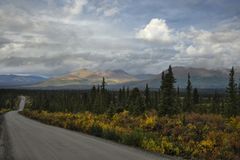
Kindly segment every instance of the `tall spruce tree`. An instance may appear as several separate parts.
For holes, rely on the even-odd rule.
[[[105,91],[106,84],[105,79],[105,77],[102,78],[102,83],[101,87],[102,91]]]
[[[122,104],[125,108],[127,100],[126,99],[126,90],[124,85],[122,89],[122,94],[123,102],[122,103],[124,104]]]
[[[238,108],[237,114],[240,115],[240,80],[239,78],[238,89],[238,103],[237,108],[238,106],[237,110]]]
[[[178,85],[177,90],[177,96],[180,97],[180,89]]]
[[[216,90],[214,93],[214,95],[212,99],[212,104],[210,110],[211,113],[216,113],[214,114],[219,113],[221,112],[221,106],[220,105],[221,101],[219,100],[221,100],[219,95]]]
[[[118,93],[118,97],[119,105],[122,106],[122,98],[123,100],[122,93],[122,89],[120,88]]]
[[[196,88],[194,88],[193,93],[193,104],[195,105],[199,103],[200,95],[199,97],[198,89]]]
[[[146,108],[149,109],[150,105],[150,93],[149,89],[148,84],[146,84],[145,91],[144,90],[145,102]]]
[[[126,92],[126,98],[125,102],[125,106],[126,108],[129,103],[130,91],[129,87],[127,87]]]
[[[128,109],[131,114],[138,114],[136,115],[143,113],[145,110],[144,102],[142,97],[141,94],[140,90],[137,88],[133,88],[130,94],[129,100]]]
[[[100,113],[102,113],[106,111],[110,103],[109,98],[109,96],[106,89],[106,84],[105,77],[103,77],[102,80],[100,95]]]
[[[91,111],[94,111],[95,109],[95,104],[97,93],[97,91],[95,85],[93,85],[93,86],[90,93],[90,103],[89,107]]]
[[[165,86],[164,82],[165,83],[164,79],[165,77],[165,72],[162,72],[161,80],[160,93],[162,89],[163,90],[164,85]]]
[[[239,78],[238,89],[238,94],[240,97],[240,80]]]
[[[238,109],[237,98],[237,84],[235,83],[235,79],[234,74],[235,76],[234,67],[232,67],[232,69],[230,71],[229,75],[229,79],[228,86],[226,90],[227,96],[227,105],[225,107],[225,114],[229,116],[233,116],[237,114]]]
[[[163,71],[163,73],[161,87],[161,100],[160,104],[159,113],[163,115],[171,115],[175,114],[179,112],[179,109],[177,105],[176,104],[176,90],[174,86],[174,84],[176,81],[174,77],[171,65],[170,65],[166,74],[165,75]]]
[[[176,102],[177,104],[175,105],[178,105],[179,111],[180,112],[184,111],[183,110],[183,107],[180,93],[180,89],[178,85],[177,90]]]
[[[184,111],[187,112],[191,112],[192,110],[192,86],[190,73],[188,73],[187,85],[186,90],[186,95],[184,101]]]

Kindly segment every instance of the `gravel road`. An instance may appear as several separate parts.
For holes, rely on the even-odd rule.
[[[11,144],[11,151],[12,155],[15,160],[165,160],[170,159],[169,157],[161,156],[130,147],[99,138],[68,130],[52,126],[46,125],[42,123],[29,119],[21,115],[16,111],[12,111],[5,114],[6,127],[8,131]]]

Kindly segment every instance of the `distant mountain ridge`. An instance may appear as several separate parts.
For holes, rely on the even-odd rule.
[[[102,79],[104,76],[108,85],[112,85],[121,84],[134,81],[138,81],[140,79],[138,79],[132,75],[131,75],[126,72],[122,70],[117,70],[109,71],[111,70],[105,71],[92,71],[85,69],[80,69],[80,70],[72,72],[68,74],[58,77],[49,79],[49,80],[42,83],[38,85],[35,86],[38,87],[53,87],[76,86],[80,86],[84,88],[89,88],[89,86],[100,84],[101,84],[102,80]]]
[[[229,69],[215,70],[201,68],[183,67],[175,67],[171,68],[173,69],[174,76],[176,79],[176,87],[185,88],[187,84],[187,76],[189,72],[191,76],[191,80],[193,87],[200,88],[207,88],[211,89],[218,88],[226,88],[228,81],[228,75],[230,70]],[[161,73],[157,75],[154,78],[143,81],[138,82],[132,85],[135,87],[143,88],[146,83],[148,83],[150,87],[154,88],[158,88],[160,86],[161,82]],[[238,69],[235,69],[235,77],[236,83],[238,83],[240,76],[240,68],[236,68]]]
[[[33,85],[44,81],[48,79],[47,77],[39,75],[20,74],[10,74],[8,75],[0,75],[0,87],[3,88],[14,87],[18,87],[28,85]]]
[[[143,89],[148,82],[149,88],[159,88],[161,83],[161,73],[157,74],[140,74],[136,75],[127,73],[123,70],[117,69],[119,70],[93,71],[86,69],[80,69],[58,77],[50,78],[49,79],[45,77],[29,75],[28,76],[14,75],[0,75],[0,87],[5,86],[26,86],[29,88],[37,88],[60,89],[90,89],[94,85],[102,84],[101,83],[104,76],[107,83],[107,87],[111,89],[118,89],[123,86],[130,87],[130,88],[137,87]],[[203,88],[213,89],[226,88],[228,80],[229,69],[222,69],[217,70],[200,68],[186,67],[181,67],[177,66],[173,68],[173,72],[176,79],[176,87],[185,88],[187,80],[187,74],[190,73],[193,87],[200,88],[205,89]],[[239,81],[240,75],[240,67],[236,67],[235,71],[235,75],[236,83],[240,82]]]

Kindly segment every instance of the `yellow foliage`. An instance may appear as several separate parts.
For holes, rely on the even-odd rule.
[[[12,109],[8,109],[5,108],[1,109],[0,110],[0,115],[10,111]]]
[[[204,114],[202,115],[193,113],[184,115],[178,115],[171,117],[160,117],[155,113],[148,113],[137,117],[130,115],[128,111],[118,113],[110,117],[106,114],[97,115],[89,112],[78,113],[76,114],[59,112],[53,113],[45,111],[24,111],[23,114],[29,117],[43,122],[49,124],[61,127],[75,130],[91,134],[120,142],[137,146],[149,151],[155,152],[163,154],[178,155],[190,159],[194,158],[211,160],[216,159],[240,159],[240,117],[225,118],[219,115],[208,115]]]
[[[150,130],[154,128],[157,122],[157,116],[155,115],[151,115],[153,116],[148,116],[144,119],[141,119],[140,122],[141,122],[140,125],[141,128],[149,129]]]
[[[157,152],[163,154],[165,153],[165,149],[164,148],[159,146],[156,142],[156,141],[150,138],[151,139],[143,139],[142,145],[142,149],[143,148],[149,151]]]

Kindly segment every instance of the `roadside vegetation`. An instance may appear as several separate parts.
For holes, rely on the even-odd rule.
[[[104,77],[101,85],[93,86],[91,90],[82,91],[76,90],[0,90],[0,96],[5,94],[14,96],[21,95],[26,96],[28,101],[24,111],[20,113],[26,116],[40,121],[49,124],[90,134],[119,142],[125,144],[135,146],[149,151],[183,157],[189,159],[207,159],[211,160],[216,159],[240,159],[240,87],[235,80],[234,73],[234,68],[232,68],[229,74],[229,82],[226,86],[226,93],[222,94],[216,91],[214,94],[207,94],[199,93],[198,89],[193,87],[190,74],[186,75],[187,80],[185,89],[176,88],[174,74],[170,65],[168,70],[162,73],[162,81],[158,83],[161,84],[159,90],[151,90],[147,83],[144,90],[133,88],[123,87],[117,91],[109,91]]]
[[[0,115],[1,115],[7,112],[11,111],[11,109],[7,108],[2,108],[4,109],[0,109]]]
[[[1,115],[14,109],[16,109],[19,104],[19,100],[18,95],[11,91],[10,92],[7,90],[2,89],[1,91],[0,89],[0,115]]]
[[[107,114],[95,114],[88,112],[80,113],[76,114],[60,112],[32,111],[24,110],[22,114],[33,119],[35,119],[47,124],[53,125],[101,137],[125,144],[135,146],[150,151],[165,154],[184,157],[185,158],[191,158],[211,160],[216,159],[240,159],[240,143],[239,139],[240,135],[240,116],[235,117],[225,118],[221,115],[207,114],[199,114],[195,113],[187,114],[180,114],[173,116],[160,116],[155,112],[150,112],[137,116],[131,116],[127,110],[110,116]]]

